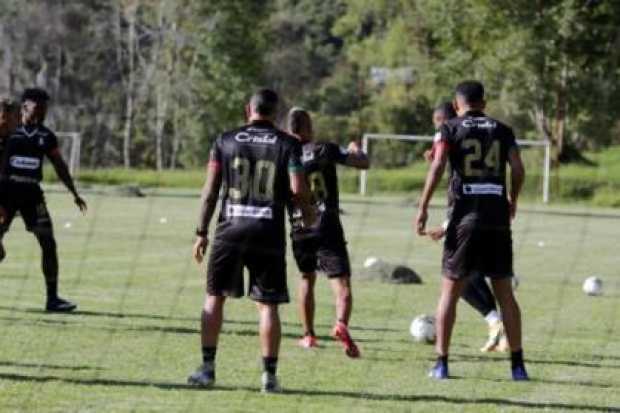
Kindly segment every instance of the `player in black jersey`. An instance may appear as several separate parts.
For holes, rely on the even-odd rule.
[[[418,234],[424,235],[428,214],[428,204],[449,160],[451,168],[449,191],[454,203],[444,245],[442,290],[437,309],[437,362],[429,376],[440,379],[448,378],[448,353],[451,334],[456,314],[456,305],[468,277],[481,273],[490,278],[501,309],[511,354],[512,374],[513,380],[527,380],[528,376],[524,366],[521,339],[521,321],[520,310],[513,293],[511,282],[513,270],[512,242],[510,224],[516,213],[517,201],[524,178],[524,169],[512,130],[500,122],[485,115],[484,89],[481,83],[467,80],[456,87],[455,107],[459,116],[445,123],[440,130],[441,135],[420,202],[416,223]],[[511,167],[511,186],[508,194],[506,182],[506,164]]]
[[[281,335],[278,305],[289,301],[286,277],[285,246],[285,209],[291,198],[301,207],[305,224],[313,223],[316,217],[310,201],[301,163],[301,146],[297,140],[274,126],[279,99],[275,92],[265,89],[254,94],[247,108],[249,123],[241,128],[225,133],[218,137],[212,149],[207,178],[202,194],[202,206],[193,253],[197,263],[202,262],[208,242],[208,228],[216,207],[219,192],[222,187],[221,207],[207,267],[207,289],[202,315],[202,343],[203,365],[187,380],[192,384],[209,388],[215,383],[215,352],[223,318],[223,308],[226,297],[240,297],[244,295],[243,267],[249,270],[248,295],[257,303],[260,319],[259,329],[263,360],[262,390],[266,392],[279,391],[276,375],[277,363]]]
[[[86,212],[86,203],[78,194],[67,166],[61,155],[56,136],[44,124],[49,96],[44,90],[35,88],[25,90],[22,96],[21,124],[5,142],[4,152],[0,166],[0,203],[6,211],[6,218],[0,228],[0,239],[7,232],[16,213],[20,213],[28,231],[34,234],[42,248],[42,268],[45,278],[47,294],[46,311],[67,312],[76,309],[76,304],[62,299],[58,295],[58,265],[57,250],[51,218],[48,212],[43,193],[39,184],[42,179],[43,160],[46,156],[52,164],[59,178],[73,195],[76,204],[82,212]]]
[[[5,145],[9,137],[17,127],[19,120],[19,107],[12,99],[4,97],[0,97],[0,162],[2,159]],[[0,226],[4,224],[7,217],[7,213],[1,203],[0,204]],[[0,262],[4,259],[6,254],[2,243],[2,239],[0,237]],[[2,199],[2,194],[0,194],[0,202]],[[0,186],[0,192],[1,190],[1,184]]]
[[[336,322],[331,335],[340,341],[349,357],[355,358],[360,356],[359,349],[349,334],[348,327],[353,302],[350,279],[350,266],[344,233],[339,215],[339,194],[336,168],[337,164],[363,169],[369,168],[369,161],[356,142],[352,142],[346,150],[333,143],[314,141],[311,117],[307,111],[293,107],[288,116],[288,131],[302,143],[302,163],[315,201],[320,212],[320,218],[315,227],[303,228],[298,221],[299,212],[292,209],[291,214],[291,236],[294,255],[302,277],[299,287],[299,310],[305,335],[298,342],[304,349],[318,346],[314,328],[314,316],[315,312],[314,289],[317,269],[324,272],[330,280],[336,303]]]
[[[462,298],[477,311],[479,312],[488,324],[489,332],[487,341],[481,349],[482,352],[499,351],[507,351],[508,349],[504,331],[504,327],[497,309],[495,298],[483,275],[479,274],[471,279],[464,288]],[[458,117],[451,102],[444,102],[435,109],[433,113],[433,123],[437,131],[434,138],[433,147],[424,154],[427,161],[431,162],[434,157],[435,143],[441,141],[441,134],[439,130],[444,123],[453,118]],[[451,196],[448,200],[448,220],[445,221],[443,226],[427,230],[427,233],[432,240],[438,241],[444,237],[449,223],[449,219],[453,202]]]

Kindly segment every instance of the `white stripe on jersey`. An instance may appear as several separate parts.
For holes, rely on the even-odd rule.
[[[486,183],[482,184],[463,184],[463,195],[490,195],[503,196],[503,187],[504,186],[490,183]]]
[[[259,207],[246,205],[234,204],[228,204],[226,210],[226,217],[239,217],[261,219],[273,219],[273,211],[271,207]]]

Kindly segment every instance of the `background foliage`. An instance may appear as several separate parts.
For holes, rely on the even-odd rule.
[[[204,163],[212,137],[243,122],[243,105],[253,88],[270,85],[282,93],[287,107],[301,105],[313,110],[321,137],[343,141],[370,132],[431,134],[430,116],[433,106],[450,97],[455,83],[466,78],[480,78],[488,88],[489,112],[513,125],[521,138],[553,140],[555,160],[575,160],[582,149],[598,149],[619,142],[620,2],[589,0],[446,0],[439,2],[431,0],[150,0],[28,1],[4,0],[0,9],[0,93],[18,95],[24,87],[36,85],[48,88],[55,99],[49,122],[56,130],[79,130],[85,138],[81,164],[91,168],[116,166],[167,169],[198,166]],[[376,156],[380,163],[397,167],[407,160],[397,155],[417,150],[413,147],[395,143]],[[379,69],[392,75],[378,81],[370,74]]]

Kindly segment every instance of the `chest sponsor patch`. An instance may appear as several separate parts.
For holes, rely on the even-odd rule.
[[[11,156],[9,161],[11,166],[16,169],[35,170],[39,168],[41,163],[40,159],[32,157],[16,156]]]
[[[235,137],[235,141],[242,143],[263,144],[274,145],[277,141],[277,135],[269,133],[255,133],[251,134],[246,132],[239,132]]]

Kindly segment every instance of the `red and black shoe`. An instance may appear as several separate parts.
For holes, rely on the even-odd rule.
[[[333,337],[341,342],[344,348],[346,355],[351,358],[359,358],[361,355],[359,349],[350,335],[347,326],[341,322],[337,322],[332,331],[332,337]]]

